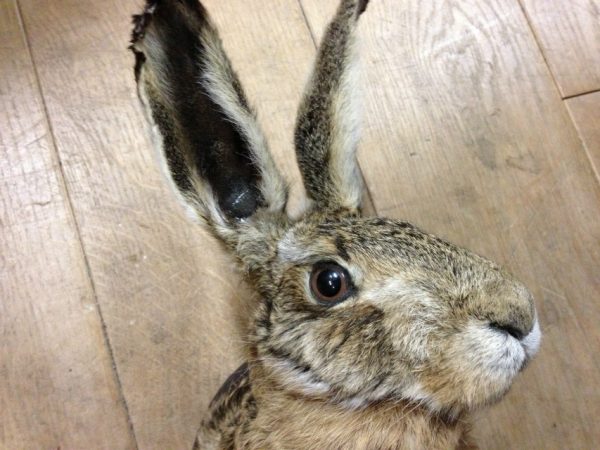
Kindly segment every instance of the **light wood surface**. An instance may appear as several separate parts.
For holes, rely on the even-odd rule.
[[[102,324],[69,205],[28,50],[15,3],[9,0],[0,0],[0,294],[0,448],[5,449],[134,448],[127,417],[102,330]]]
[[[14,1],[1,0],[0,139],[2,146],[0,198],[1,323],[0,373],[5,381],[0,387],[0,448],[89,448],[190,449],[199,419],[218,386],[240,361],[245,318],[250,307],[246,290],[227,256],[203,230],[187,222],[158,171],[134,89],[131,55],[126,51],[131,14],[140,10],[140,0],[54,0],[19,0],[26,32],[20,30]],[[557,89],[536,38],[540,25],[533,32],[517,0],[418,1],[372,0],[361,26],[366,91],[364,136],[360,151],[361,166],[378,214],[403,218],[509,266],[535,293],[544,334],[541,353],[502,404],[480,416],[475,430],[483,449],[588,449],[600,441],[596,419],[600,414],[600,330],[600,189],[585,149],[596,162],[598,95],[568,100],[571,117]],[[269,139],[279,165],[292,182],[292,210],[298,210],[301,188],[292,150],[293,118],[318,40],[337,0],[205,0]],[[569,42],[588,46],[589,37],[563,31]],[[26,48],[25,35],[30,43],[33,63]],[[105,336],[96,300],[106,327]]]
[[[527,15],[534,32],[561,92],[564,97],[600,90],[600,0],[520,0]]]
[[[88,259],[97,296],[104,315],[109,339],[139,449],[190,449],[202,413],[210,396],[242,358],[235,320],[236,305],[243,291],[237,276],[215,242],[200,229],[188,223],[166,188],[155,162],[134,88],[131,53],[127,51],[131,14],[139,10],[139,1],[102,1],[61,0],[50,2],[20,1],[53,131],[76,217],[80,225],[82,244]]]
[[[136,98],[132,71],[133,57],[125,50],[130,28],[130,14],[139,10],[138,2],[63,0],[47,3],[25,0],[21,3],[68,186],[72,197],[99,302],[104,310],[108,333],[139,448],[190,448],[202,414],[214,392],[242,358],[238,314],[247,299],[240,278],[214,240],[184,217],[158,172]],[[298,4],[292,0],[277,3],[257,15],[259,2],[205,2],[223,31],[223,37],[255,103],[277,158],[288,174],[294,169],[291,137],[294,114],[314,48]],[[260,73],[255,73],[256,61],[262,61]]]
[[[566,102],[574,123],[579,133],[595,173],[598,180],[600,180],[600,92],[590,94],[569,99]]]
[[[600,411],[600,378],[598,374],[600,337],[597,325],[600,315],[600,191],[574,128],[517,3],[502,1],[444,1],[372,2],[361,26],[366,64],[366,134],[358,154],[378,214],[411,220],[427,229],[508,266],[534,292],[545,336],[540,356],[523,375],[506,400],[491,412],[483,413],[475,426],[482,448],[592,448],[600,439],[600,433],[594,422]],[[318,0],[301,0],[311,27],[319,37],[336,3]]]

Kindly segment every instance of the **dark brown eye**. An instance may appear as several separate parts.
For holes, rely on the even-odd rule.
[[[316,298],[321,302],[328,303],[336,303],[347,298],[351,291],[351,286],[349,274],[344,268],[334,263],[321,263],[314,267],[311,274],[310,283],[311,289]]]

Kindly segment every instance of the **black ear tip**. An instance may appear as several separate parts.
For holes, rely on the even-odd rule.
[[[132,44],[130,48],[133,49],[135,44],[141,40],[144,35],[144,31],[147,25],[147,19],[144,13],[140,14],[136,14],[132,16],[132,23],[133,25],[130,42]]]
[[[358,5],[358,15],[361,15],[366,9],[369,2],[369,0],[359,0]]]
[[[144,9],[140,14],[136,14],[132,16],[133,29],[131,36],[131,41],[132,47],[144,38],[145,32],[150,22],[151,22],[152,16],[159,2],[158,0],[148,0],[145,5]]]
[[[143,11],[139,14],[135,14],[132,18],[133,28],[131,38],[131,43],[134,45],[144,38],[145,33],[158,7],[168,2],[164,0],[146,0]]]
[[[157,21],[166,20],[166,23],[173,24],[173,22],[188,16],[204,21],[207,14],[203,5],[197,0],[147,0],[144,9],[140,14],[136,14],[132,16],[133,29],[131,35],[131,43],[133,47],[143,39],[150,24],[153,20]],[[185,20],[178,26],[185,26],[190,24]]]
[[[148,1],[143,13],[132,15],[132,22],[133,26],[131,34],[129,49],[134,53],[135,59],[135,63],[134,70],[136,81],[139,79],[141,68],[145,62],[146,58],[144,54],[141,50],[139,44],[144,38],[148,26],[152,19],[153,9],[156,5],[156,1]]]

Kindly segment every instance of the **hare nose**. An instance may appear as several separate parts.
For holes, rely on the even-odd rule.
[[[512,280],[501,280],[490,284],[483,290],[482,295],[477,297],[472,304],[474,315],[486,320],[490,328],[521,341],[531,332],[534,326],[536,314],[531,295],[521,284]]]
[[[523,339],[528,332],[512,324],[503,324],[496,322],[491,322],[490,327],[503,333],[505,333],[513,337],[518,340]]]

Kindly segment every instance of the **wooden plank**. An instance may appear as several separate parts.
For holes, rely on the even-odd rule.
[[[103,334],[102,326],[64,186],[23,31],[20,24],[16,3],[11,0],[0,0],[0,130],[0,447],[4,449],[57,449],[96,448],[117,449],[136,448]]]
[[[600,180],[600,92],[580,96],[566,100],[566,103],[574,123],[578,131],[587,153],[589,159],[598,180]]]
[[[520,0],[526,12],[546,59],[559,87],[563,98],[600,89],[600,0]]]
[[[248,297],[231,262],[212,238],[186,220],[158,171],[135,92],[132,69],[133,58],[126,50],[131,14],[140,10],[138,0],[57,0],[53,2],[22,0],[22,6],[48,110],[89,262],[140,449],[189,449],[207,403],[225,378],[241,360],[242,327],[247,317]],[[224,40],[255,104],[277,159],[294,184],[294,192],[298,194],[299,182],[291,147],[294,116],[314,49],[298,3],[294,0],[274,2],[264,9],[261,0],[220,2],[215,0],[204,2],[223,31]]]
[[[599,345],[600,295],[600,190],[579,140],[518,3],[499,0],[436,1],[402,1],[371,1],[361,25],[365,63],[365,134],[359,156],[378,213],[408,220],[505,265],[529,286],[535,295],[544,335],[541,354],[525,372],[505,400],[479,418],[475,428],[483,449],[525,448],[594,448],[600,440],[600,429],[595,425],[600,409]],[[312,31],[319,38],[337,1],[301,0]]]

